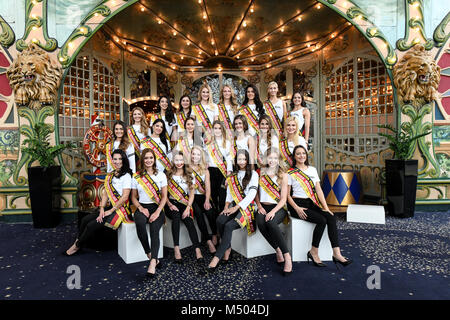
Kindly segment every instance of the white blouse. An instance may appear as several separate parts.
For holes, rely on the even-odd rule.
[[[289,176],[288,185],[292,186],[292,197],[295,198],[304,198],[302,199],[308,198],[307,194],[305,192],[298,181],[290,175]],[[317,171],[315,167],[309,166],[308,165],[308,169],[302,170],[303,172],[304,173],[310,177],[314,184],[315,186],[317,182],[321,182]]]
[[[141,126],[139,125],[134,124],[134,125],[131,126],[134,128],[134,129],[137,135],[140,140],[144,139],[146,137],[151,135],[151,128],[148,128],[147,133],[147,134],[141,132],[140,129]]]
[[[243,149],[249,151],[247,152],[251,152],[249,150],[248,141],[250,137],[250,135],[245,135],[245,138],[238,140],[240,139],[236,139],[236,150],[238,150]]]
[[[290,116],[294,116],[297,120],[300,131],[304,125],[304,119],[303,112],[305,108],[301,107],[303,108],[298,109],[300,110],[292,111],[290,112]]]
[[[114,176],[112,180],[112,184],[115,189],[119,194],[121,197],[123,194],[123,190],[126,189],[131,189],[131,182],[132,178],[130,174],[128,173],[125,174],[119,178],[118,178]]]
[[[136,189],[138,192],[139,198],[139,202],[142,204],[148,204],[155,203],[151,197],[147,194],[143,188],[136,179],[137,178],[133,177],[131,189]],[[161,192],[162,188],[167,186],[167,180],[166,175],[161,171],[157,171],[159,172],[155,175],[150,175],[151,179],[155,182]]]
[[[262,158],[264,157],[266,152],[268,148],[268,144],[266,139],[259,138],[259,152]],[[271,139],[271,148],[279,149],[279,140],[276,134],[272,134]],[[289,142],[288,145],[289,147]]]
[[[218,114],[218,108],[216,104],[212,103],[212,106],[209,105],[205,106],[202,105],[206,113],[211,124],[211,127]],[[201,127],[203,126],[203,123],[199,117],[197,116],[195,104],[194,106],[193,104],[192,109],[191,116],[195,116],[196,120],[198,126]]]
[[[259,200],[262,204],[263,203],[277,204],[278,202],[273,199],[262,187],[259,187]],[[271,180],[276,184],[279,186],[278,182],[277,181],[278,177],[276,175],[273,177],[271,177]]]
[[[231,172],[233,167],[233,161],[231,153],[231,142],[227,140],[225,148],[223,146],[223,142],[222,138],[220,138],[215,140],[220,152],[225,159],[227,167],[227,171]],[[208,152],[207,156],[208,160],[208,163],[209,167],[213,167],[217,168],[217,167],[212,157]]]
[[[243,209],[247,208],[250,203],[255,199],[257,193],[259,182],[259,177],[257,172],[253,170],[252,175],[250,181],[244,190],[245,197],[242,201],[237,204],[238,205]],[[226,202],[230,203],[234,201],[230,191],[230,187],[229,185],[227,189]],[[242,181],[245,175],[245,171],[240,170],[237,174],[238,180],[241,185],[242,185]]]
[[[132,143],[130,141],[130,144],[127,149],[126,152],[127,157],[128,157],[130,168],[134,174],[136,172],[136,168],[135,153],[134,147]],[[111,152],[112,152],[117,149],[119,149],[120,142],[118,141],[114,141],[113,146]],[[114,170],[108,160],[107,163],[107,173],[108,173]]]
[[[199,188],[196,185],[195,191],[195,195],[204,195],[205,193],[200,192]],[[205,182],[206,177],[206,173],[205,173],[202,175],[199,174],[200,177],[204,183],[206,189],[206,180]],[[193,181],[194,184],[196,184],[196,181],[194,173],[192,173]]]

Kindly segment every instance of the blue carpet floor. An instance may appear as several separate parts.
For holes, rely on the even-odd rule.
[[[164,248],[163,267],[152,280],[145,280],[148,261],[126,265],[115,250],[99,251],[86,249],[74,257],[65,257],[60,253],[70,246],[74,239],[77,228],[75,223],[64,224],[52,229],[34,229],[31,224],[0,224],[0,300],[40,299],[123,300],[318,300],[326,299],[403,300],[419,299],[434,300],[446,300],[450,298],[449,264],[450,250],[450,212],[421,213],[417,211],[414,218],[402,219],[387,217],[385,225],[347,223],[343,216],[338,219],[339,236],[343,255],[353,258],[355,263],[338,272],[332,262],[326,262],[328,268],[317,268],[304,262],[294,263],[294,273],[288,277],[281,276],[281,267],[275,263],[275,254],[248,260],[234,251],[232,261],[227,265],[222,265],[214,275],[198,276],[200,268],[195,262],[193,248],[182,249],[184,263],[180,265],[173,263],[173,250]],[[81,273],[81,288],[68,289],[67,282],[72,273],[66,273],[71,265],[78,266]],[[366,282],[373,283],[367,270],[371,266],[381,269],[379,288],[369,289]],[[206,261],[210,261],[211,255],[203,248]]]

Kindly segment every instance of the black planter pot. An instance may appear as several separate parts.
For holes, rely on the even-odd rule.
[[[55,227],[59,224],[61,216],[60,214],[61,192],[61,166],[52,166],[50,167],[28,167],[28,176],[30,195],[30,200],[32,212],[33,224],[34,228],[51,228]]]
[[[418,160],[386,160],[385,164],[386,168],[386,193],[388,204],[388,213],[391,215],[402,218],[414,217],[418,172]]]

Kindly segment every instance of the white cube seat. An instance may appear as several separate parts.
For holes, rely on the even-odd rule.
[[[174,248],[174,245],[172,233],[172,220],[166,216],[166,221],[162,228],[163,230],[163,243],[165,247]],[[189,235],[188,231],[183,221],[180,221],[179,246],[180,250],[193,245]],[[201,235],[200,231],[197,225],[196,219],[194,219],[194,224],[196,228],[198,237],[200,240]]]
[[[286,235],[287,245],[292,257],[292,261],[307,261],[307,252],[311,249],[313,233],[316,224],[299,219],[291,218],[289,224],[286,229]],[[326,227],[319,245],[319,258],[323,261],[332,261],[332,254],[333,254]]]
[[[148,260],[148,258],[137,235],[136,226],[134,222],[132,223],[122,223],[118,230],[118,254],[127,264],[144,261]],[[158,253],[158,258],[163,258],[163,229],[161,228],[159,232],[160,245]],[[149,224],[146,224],[146,228],[149,242],[149,245],[151,245],[150,231]]]
[[[252,235],[248,235],[247,229],[246,227],[234,230],[232,234],[231,247],[233,250],[239,253],[247,258],[252,258],[256,257],[275,253],[275,251],[270,245],[258,229]]]
[[[350,204],[347,209],[347,222],[365,223],[378,224],[385,224],[385,211],[383,206],[371,205],[366,205]]]

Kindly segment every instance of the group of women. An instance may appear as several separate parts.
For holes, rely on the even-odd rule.
[[[171,219],[175,263],[183,263],[179,246],[180,224],[184,222],[194,247],[197,261],[204,262],[200,244],[205,244],[213,257],[205,267],[205,273],[214,272],[221,261],[226,264],[230,259],[232,231],[243,227],[250,235],[258,229],[276,252],[276,262],[283,267],[282,274],[289,275],[292,271],[292,259],[279,227],[289,217],[302,219],[316,224],[313,235],[312,245],[307,257],[316,266],[324,266],[318,255],[319,243],[326,226],[333,249],[333,262],[346,266],[352,261],[342,256],[339,246],[335,216],[328,207],[321,189],[317,170],[308,163],[308,146],[310,114],[301,93],[294,93],[289,108],[278,96],[278,84],[272,81],[268,87],[268,99],[263,103],[255,86],[250,84],[246,89],[243,104],[239,107],[233,88],[225,84],[220,93],[220,100],[218,104],[213,103],[211,88],[205,83],[199,88],[198,101],[195,105],[187,94],[181,97],[178,109],[175,113],[170,99],[164,96],[159,98],[156,111],[148,124],[144,111],[138,107],[132,109],[132,125],[128,127],[120,120],[113,125],[114,140],[106,147],[109,173],[106,177],[99,213],[86,216],[82,221],[76,241],[64,254],[71,255],[77,253],[94,231],[104,225],[116,229],[123,222],[134,220],[139,240],[150,261],[146,276],[153,277],[161,263],[157,258],[160,244],[159,233],[165,218]],[[150,245],[146,231],[146,223],[150,224]],[[201,233],[199,238],[194,222],[195,220]],[[136,209],[133,214],[130,210],[130,202]]]

